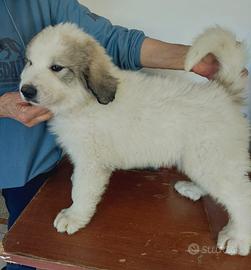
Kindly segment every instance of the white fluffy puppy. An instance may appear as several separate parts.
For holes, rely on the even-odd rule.
[[[208,30],[197,39],[188,54],[186,61],[187,71],[204,56],[210,52],[214,53],[221,64],[221,68],[214,81],[202,84],[176,78],[145,75],[139,72],[123,71],[114,66],[102,47],[94,39],[72,24],[62,24],[54,27],[48,27],[36,36],[28,46],[26,55],[28,60],[21,77],[20,91],[26,101],[46,107],[54,113],[54,117],[50,122],[51,130],[58,135],[58,141],[69,155],[74,165],[72,197],[73,203],[69,208],[61,211],[56,218],[54,224],[58,231],[71,234],[86,226],[94,214],[112,172],[117,169],[170,166],[175,165],[193,180],[193,185],[181,182],[176,185],[176,189],[185,196],[196,199],[207,192],[228,210],[230,220],[228,224],[220,233],[218,239],[218,247],[230,254],[248,255],[251,242],[251,184],[247,175],[249,168],[249,156],[248,152],[249,134],[248,124],[239,111],[246,79],[241,73],[245,63],[245,50],[232,34],[217,27]]]

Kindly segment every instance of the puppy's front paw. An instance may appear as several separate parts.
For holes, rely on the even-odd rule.
[[[250,239],[249,241],[250,236],[248,235],[245,237],[238,237],[235,232],[230,225],[225,226],[223,229],[220,233],[219,232],[217,245],[220,250],[224,250],[225,253],[231,255],[237,255],[246,256],[249,254],[250,248]]]
[[[81,228],[85,227],[85,226],[90,220],[92,216],[92,215],[85,216],[75,211],[70,207],[66,209],[62,209],[58,214],[54,221],[54,226],[57,230],[59,232],[64,233],[62,232],[67,232],[68,234],[72,234],[76,232]]]
[[[185,181],[178,181],[174,186],[175,190],[180,194],[183,196],[192,200],[195,201],[199,200],[201,197],[205,195],[205,192],[195,184],[191,182]]]

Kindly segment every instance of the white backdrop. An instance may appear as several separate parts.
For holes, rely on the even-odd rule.
[[[152,1],[148,0],[79,0],[94,12],[111,20],[113,24],[117,24],[131,28],[144,30],[145,34],[151,37],[174,43],[179,43],[190,44],[195,36],[206,28],[216,24],[226,27],[236,33],[237,38],[241,40],[245,40],[251,52],[251,0],[187,0],[156,0]],[[249,95],[248,105],[245,109],[251,121],[251,80],[249,77],[249,83],[248,87]],[[248,61],[248,69],[251,74],[251,56]]]

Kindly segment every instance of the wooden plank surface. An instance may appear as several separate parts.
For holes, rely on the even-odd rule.
[[[70,181],[71,167],[65,160],[60,166],[56,173],[43,187],[23,213],[4,240],[4,255],[8,260],[33,266],[42,269],[83,269],[132,270],[169,270],[200,269],[211,270],[215,269],[226,270],[246,270],[250,268],[251,262],[251,257],[229,256],[223,254],[215,248],[215,238],[217,231],[226,221],[226,217],[220,208],[207,198],[195,203],[178,195],[174,190],[173,186],[176,180],[186,178],[174,169],[169,170],[147,171],[119,171],[113,174],[110,184],[91,223],[84,229],[71,236],[57,233],[52,224],[56,215],[61,208],[67,207],[71,204],[70,193],[71,185]],[[207,216],[210,221],[209,225]]]

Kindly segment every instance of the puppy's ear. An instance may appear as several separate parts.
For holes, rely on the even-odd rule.
[[[85,42],[83,50],[84,54],[82,68],[81,79],[85,87],[86,87],[91,91],[98,101],[99,103],[103,104],[107,104],[112,101],[115,97],[118,81],[111,73],[112,64],[109,57],[106,54],[104,49],[94,40],[91,39]]]

